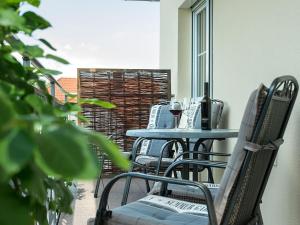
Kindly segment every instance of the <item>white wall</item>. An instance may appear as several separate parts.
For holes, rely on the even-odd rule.
[[[181,0],[163,0],[160,4],[161,13],[160,16],[162,18],[160,24],[160,68],[171,69],[171,90],[172,94],[177,93],[177,83],[178,79],[177,77],[178,65],[177,67],[178,59],[178,8]]]
[[[242,115],[242,111],[245,106],[249,93],[262,82],[269,85],[276,75],[291,74],[297,77],[300,83],[300,0],[254,0],[250,1],[232,0],[214,0],[214,7],[214,96],[227,101],[229,110],[228,127],[235,127],[239,125]],[[300,152],[297,146],[300,146],[300,107],[298,98],[285,135],[285,143],[278,154],[278,166],[274,167],[264,196],[262,209],[266,225],[300,225]]]
[[[172,94],[176,94],[176,98],[181,98],[184,96],[190,96],[190,91],[189,87],[191,82],[191,69],[190,65],[191,57],[191,25],[186,27],[186,24],[191,24],[191,10],[184,8],[179,8],[185,0],[162,0],[160,5],[161,11],[160,40],[160,68],[171,69],[171,84]]]
[[[214,38],[213,62],[214,78],[214,97],[224,100],[226,104],[225,120],[222,125],[233,128],[238,128],[249,93],[262,82],[269,85],[276,76],[286,74],[291,74],[297,77],[300,83],[300,0],[255,0],[251,1],[239,0],[214,0],[213,4],[214,22],[214,28],[213,32]],[[299,95],[285,135],[285,142],[278,155],[278,165],[273,170],[264,196],[262,209],[265,225],[300,225],[300,151],[297,146],[300,146],[300,97]],[[192,22],[186,17],[191,12],[186,9],[178,9],[183,0],[161,0],[161,68],[171,68],[173,77],[172,81],[173,91],[179,96],[189,95],[190,89],[190,71],[191,59],[187,57],[190,50],[188,46],[191,38],[189,30]],[[178,31],[187,30],[186,36]],[[232,149],[232,142],[227,149]]]

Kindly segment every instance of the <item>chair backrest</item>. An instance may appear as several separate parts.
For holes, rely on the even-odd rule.
[[[215,199],[215,206],[217,215],[218,223],[223,225],[241,225],[248,224],[256,215],[259,211],[259,205],[268,179],[279,147],[278,143],[283,136],[286,126],[298,92],[298,85],[296,80],[290,76],[276,78],[269,89],[262,86],[251,94],[243,118],[236,146],[226,168],[222,178],[219,191]]]
[[[162,104],[164,105],[158,104],[160,105],[155,105],[151,107],[148,126],[146,127],[149,129],[153,129],[174,128],[174,117],[170,112],[170,105],[168,104]],[[161,147],[167,142],[164,140],[144,140],[142,144],[140,153],[143,154],[151,156],[158,156],[160,155]],[[169,151],[165,151],[163,156],[166,157],[170,157],[170,153]],[[171,145],[170,148],[171,150]]]

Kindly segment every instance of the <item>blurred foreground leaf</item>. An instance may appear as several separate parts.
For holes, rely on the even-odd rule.
[[[112,109],[116,107],[117,106],[112,103],[105,101],[97,99],[80,99],[79,102],[80,104],[84,104],[95,105],[108,109]]]
[[[96,177],[99,171],[97,165],[96,161],[93,160],[92,152],[88,148],[88,141],[87,136],[82,134],[76,129],[69,126],[57,128],[51,128],[47,130],[43,130],[41,134],[36,136],[36,140],[39,146],[39,150],[36,155],[37,157],[37,162],[39,166],[45,173],[50,174],[54,176],[59,176],[90,179]],[[55,149],[55,154],[53,154],[53,149]]]
[[[93,132],[90,136],[90,142],[96,145],[101,146],[101,150],[102,150],[108,155],[111,160],[112,158],[113,163],[119,167],[126,171],[129,170],[130,166],[130,164],[128,160],[122,155],[120,150],[119,147],[105,136],[99,133]]]

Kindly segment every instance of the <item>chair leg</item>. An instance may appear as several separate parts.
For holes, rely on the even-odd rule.
[[[147,193],[151,192],[150,191],[150,185],[148,180],[145,180],[146,188]]]
[[[123,196],[122,200],[121,205],[125,205],[127,202],[128,197],[129,193],[130,186],[132,178],[131,177],[127,177],[124,190]]]
[[[98,193],[101,180],[103,172],[104,158],[104,157],[103,155],[101,162],[101,169],[99,173],[99,175],[97,179],[95,188],[94,193],[94,198],[98,198]]]
[[[97,179],[95,188],[94,193],[94,198],[98,198],[98,193],[101,179],[101,175],[99,175]]]
[[[208,172],[208,182],[210,183],[214,183],[214,180],[212,170],[211,168],[207,168]]]
[[[264,225],[262,216],[260,208],[259,207],[258,214],[258,218],[257,225]]]
[[[149,181],[145,179],[146,189],[147,193],[151,192],[150,191],[150,186]],[[143,172],[146,174],[147,174],[147,170],[145,168]]]

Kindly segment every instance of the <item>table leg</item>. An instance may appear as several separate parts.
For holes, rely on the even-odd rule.
[[[197,181],[199,180],[198,177],[198,167],[199,166],[195,165],[193,167],[193,181]],[[207,139],[198,139],[195,144],[193,150],[194,151],[199,151],[199,146]],[[193,158],[194,160],[198,160],[199,154],[193,154]],[[205,149],[202,150],[205,151]]]
[[[189,165],[185,164],[183,167],[182,178],[188,180],[189,180]],[[190,151],[190,145],[189,138],[186,138],[186,151]],[[183,155],[183,159],[189,158],[189,155]]]
[[[198,167],[197,165],[193,165],[193,181],[197,181],[199,180],[198,177]],[[195,144],[193,150],[194,151],[198,151],[198,148],[202,142],[202,141],[200,138]],[[197,154],[193,154],[193,159],[196,160],[197,160],[199,155]]]

